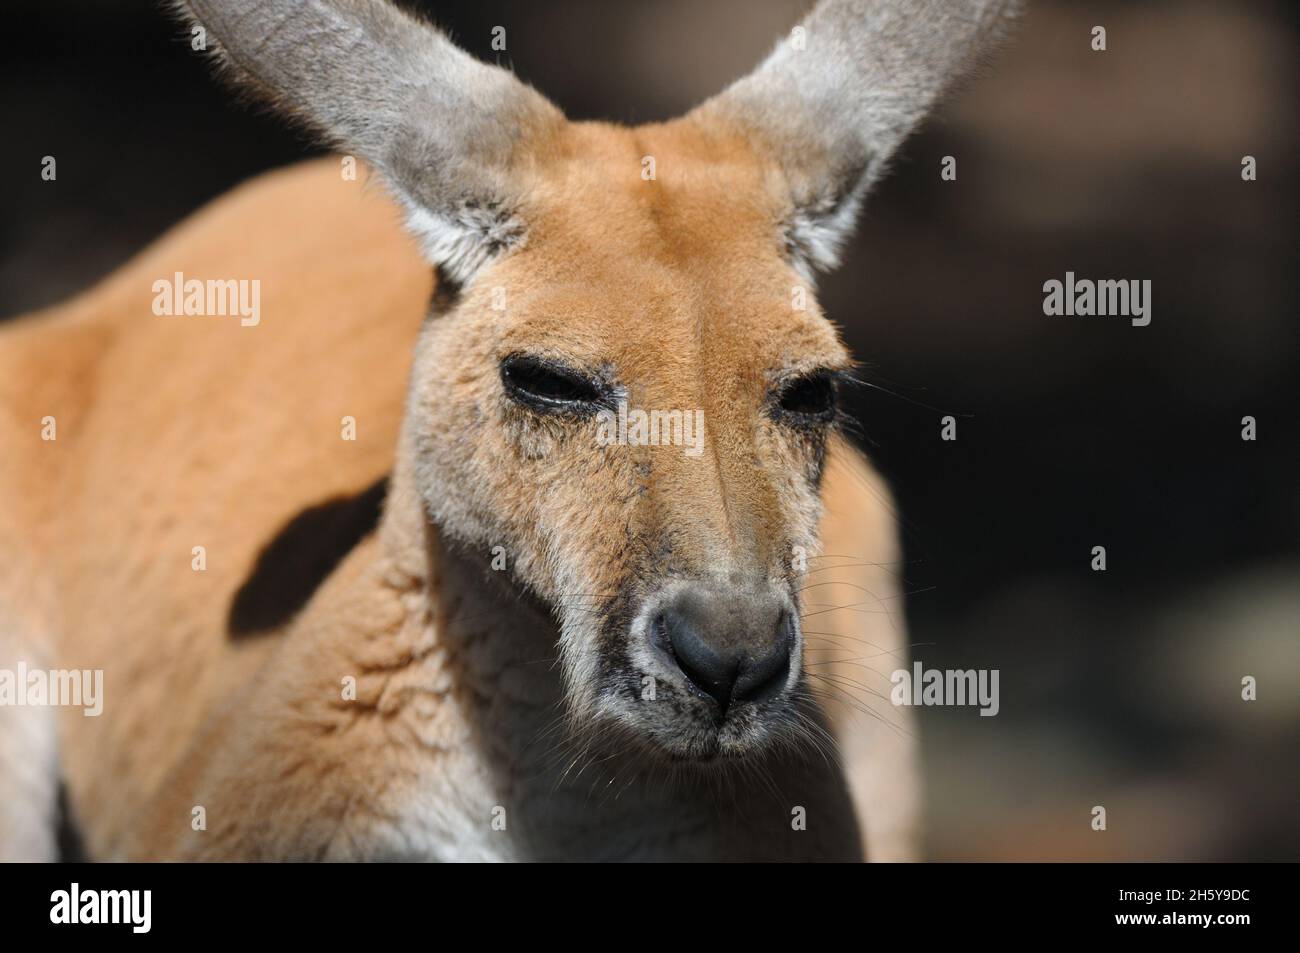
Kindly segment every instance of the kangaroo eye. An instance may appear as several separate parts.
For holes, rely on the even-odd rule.
[[[543,359],[521,355],[512,355],[501,362],[501,377],[506,393],[516,401],[538,410],[556,412],[580,412],[592,410],[603,404],[605,395],[602,388],[582,373]]]
[[[794,416],[803,422],[827,422],[834,418],[837,407],[837,392],[832,375],[828,372],[819,371],[795,379],[782,387],[778,394],[777,403],[783,413]]]

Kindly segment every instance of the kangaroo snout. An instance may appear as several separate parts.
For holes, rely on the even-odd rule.
[[[721,719],[732,705],[745,701],[761,701],[779,694],[788,684],[794,653],[798,650],[797,622],[788,601],[774,592],[735,592],[694,585],[678,589],[660,608],[650,634],[655,647],[666,655],[692,689],[715,702]]]

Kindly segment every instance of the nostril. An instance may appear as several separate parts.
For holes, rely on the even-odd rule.
[[[729,654],[717,651],[705,641],[704,635],[686,615],[669,610],[659,617],[663,620],[662,629],[670,653],[682,672],[694,687],[717,702],[724,713],[730,701],[738,669],[737,660]]]
[[[766,653],[743,666],[733,688],[734,700],[760,701],[778,694],[788,681],[794,644],[793,625],[787,613],[783,613],[777,629],[776,641]]]
[[[738,701],[761,701],[774,696],[784,687],[789,675],[790,667],[790,655],[789,650],[767,656],[745,668],[735,683],[733,694],[734,699]]]

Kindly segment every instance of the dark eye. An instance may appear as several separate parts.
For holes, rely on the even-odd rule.
[[[834,418],[837,406],[837,395],[834,379],[830,373],[818,371],[795,379],[782,386],[776,401],[782,412],[806,422],[818,422],[829,421]]]
[[[580,412],[593,410],[604,403],[605,394],[600,386],[582,373],[547,360],[523,355],[513,355],[501,362],[501,377],[507,394],[520,403],[541,411]]]

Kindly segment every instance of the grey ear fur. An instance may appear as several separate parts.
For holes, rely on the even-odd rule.
[[[790,259],[809,277],[814,269],[828,269],[837,264],[841,245],[852,229],[864,194],[883,172],[890,157],[950,85],[970,69],[999,39],[1020,5],[1018,0],[822,0],[756,70],[695,110],[692,115],[703,122],[736,126],[777,162],[789,185],[792,208],[783,230]]]
[[[209,48],[236,82],[317,130],[334,144],[363,158],[382,175],[408,212],[408,221],[427,258],[458,284],[468,281],[483,264],[524,240],[525,225],[514,212],[520,190],[517,173],[529,158],[529,144],[563,122],[563,116],[547,100],[505,70],[478,61],[456,47],[437,30],[382,0],[183,0],[174,4],[182,15],[205,30]]]

